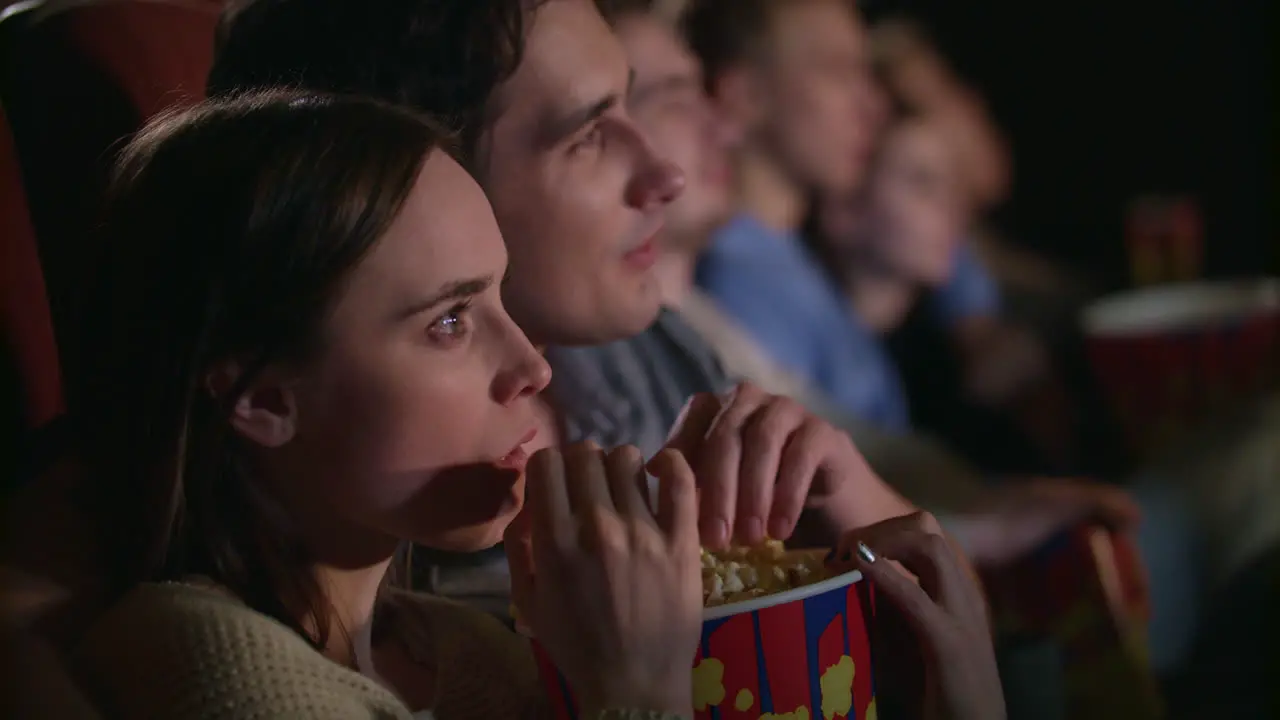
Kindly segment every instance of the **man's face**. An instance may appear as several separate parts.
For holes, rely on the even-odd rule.
[[[668,210],[664,242],[672,251],[698,252],[713,231],[731,212],[731,178],[728,153],[732,140],[726,123],[714,112],[703,90],[700,64],[669,26],[651,16],[634,14],[619,19],[615,28],[634,72],[634,83],[628,99],[628,110],[658,153],[674,162],[684,173],[686,181],[684,193]]]
[[[502,290],[509,313],[535,342],[568,345],[600,344],[640,333],[656,318],[661,296],[652,268],[658,256],[654,241],[662,226],[666,206],[680,194],[684,183],[680,170],[660,157],[628,114],[625,102],[630,85],[630,68],[621,46],[590,0],[550,0],[533,11],[522,61],[514,76],[498,89],[491,104],[496,119],[480,140],[478,176],[492,204],[510,253],[510,275]]]
[[[808,0],[778,5],[764,49],[757,60],[751,62],[748,69],[763,109],[750,136],[753,142],[763,145],[794,181],[810,190],[838,191],[850,189],[861,182],[869,159],[875,133],[876,93],[868,65],[865,29],[846,3],[840,0]]]

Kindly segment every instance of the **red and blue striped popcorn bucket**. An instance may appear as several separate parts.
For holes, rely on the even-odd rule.
[[[1130,448],[1140,459],[1177,439],[1183,432],[1234,406],[1280,385],[1280,279],[1250,280],[1167,285],[1127,292],[1100,299],[1085,309],[1082,319],[1093,369],[1128,438]]]
[[[1154,720],[1166,715],[1148,655],[1146,625],[1150,613],[1145,572],[1136,544],[1129,536],[1098,527],[1079,526],[1052,539],[1033,554],[1010,567],[987,575],[985,583],[997,626],[1007,632],[1051,638],[1062,651],[1068,717],[1135,720]]]
[[[814,584],[771,595],[705,609],[701,641],[692,665],[695,720],[756,720],[763,717],[779,720],[876,720],[876,711],[869,632],[874,610],[872,586],[856,570]],[[536,641],[532,644],[556,720],[577,720],[578,710],[571,688]]]

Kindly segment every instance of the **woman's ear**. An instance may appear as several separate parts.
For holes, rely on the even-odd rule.
[[[269,367],[259,373],[249,385],[235,397],[230,407],[229,421],[238,434],[259,445],[266,447],[281,447],[294,438],[297,430],[298,405],[291,381],[276,369]],[[210,371],[205,380],[206,389],[215,400],[223,400],[225,395],[237,388],[243,373],[243,366],[238,361],[226,361]]]

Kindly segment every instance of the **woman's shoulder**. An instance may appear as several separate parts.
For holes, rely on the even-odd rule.
[[[231,594],[212,586],[166,583],[139,585],[93,623],[72,654],[73,666],[86,688],[111,716],[208,718],[241,717],[251,714],[267,716],[382,718],[410,717],[393,695],[365,677],[329,661],[285,625],[246,606]]]
[[[216,585],[197,582],[142,583],[131,589],[101,614],[87,630],[78,646],[79,650],[86,652],[122,636],[136,636],[139,641],[155,635],[169,645],[194,639],[216,630],[217,638],[207,640],[213,646],[226,645],[228,650],[234,650],[238,638],[248,634],[262,638],[283,652],[300,652],[304,649],[312,650],[305,640],[277,621],[250,608],[230,592]]]
[[[531,678],[537,674],[528,640],[491,615],[459,601],[416,592],[396,591],[387,596],[387,604],[394,617],[392,624],[396,635],[410,644],[428,649],[435,654],[436,662],[464,665],[473,660],[482,660],[486,666],[500,667],[503,675],[524,674]]]
[[[434,713],[439,720],[459,718],[529,718],[546,716],[545,694],[539,681],[537,666],[528,640],[487,613],[453,600],[417,593],[397,592],[388,596],[388,603],[394,613],[393,630],[411,652],[427,650],[434,655],[428,659],[439,673]]]

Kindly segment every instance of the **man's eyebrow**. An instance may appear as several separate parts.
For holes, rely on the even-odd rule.
[[[542,135],[546,145],[552,145],[573,134],[605,114],[610,110],[621,105],[623,97],[615,93],[611,93],[590,104],[580,108],[562,117],[549,121]],[[629,93],[635,81],[635,71],[629,67],[626,93]]]
[[[547,123],[543,136],[547,145],[552,145],[573,134],[582,128],[593,122],[615,107],[619,106],[620,98],[615,94],[611,94],[588,105]]]
[[[492,285],[494,280],[492,276],[485,276],[476,278],[453,281],[446,284],[437,292],[426,298],[408,303],[395,313],[394,320],[398,322],[406,320],[452,300],[458,300],[474,296],[482,293]]]

